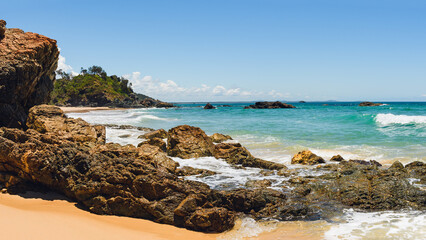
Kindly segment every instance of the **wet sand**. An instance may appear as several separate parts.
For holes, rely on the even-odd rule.
[[[36,240],[63,239],[98,240],[96,239],[109,240],[124,239],[128,240],[145,239],[159,240],[170,239],[184,240],[193,239],[215,239],[219,234],[206,234],[187,230],[169,225],[155,223],[147,220],[125,217],[98,215],[89,212],[78,208],[73,202],[69,202],[59,195],[53,194],[36,194],[34,193],[21,196],[5,194],[0,194],[0,222],[2,239],[9,239],[22,240],[31,239]]]

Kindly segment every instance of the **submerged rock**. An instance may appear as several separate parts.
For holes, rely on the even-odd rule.
[[[25,32],[19,29],[8,29],[4,27],[7,24],[1,20],[0,25],[0,36],[3,31],[4,37],[0,41],[0,121],[0,126],[21,128],[25,129],[28,111],[32,106],[48,102],[55,78],[55,71],[57,66],[59,51],[55,40],[46,37],[35,33]]]
[[[231,136],[218,133],[214,133],[211,137],[210,135],[211,140],[215,143],[220,143],[228,140],[232,140],[232,137]]]
[[[365,101],[367,102],[362,102],[357,106],[380,106],[384,104],[380,103],[376,103]]]
[[[325,163],[325,160],[308,150],[307,150],[300,152],[293,156],[292,160],[291,161],[292,164],[296,164],[313,165],[321,163]]]
[[[253,105],[250,105],[243,108],[245,109],[269,109],[286,108],[296,108],[295,106],[277,101],[275,102],[257,102]]]
[[[204,106],[204,109],[215,109],[217,108],[212,105],[213,104],[208,103]]]

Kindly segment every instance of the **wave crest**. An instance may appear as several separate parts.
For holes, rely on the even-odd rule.
[[[388,113],[389,114],[379,114],[375,117],[375,121],[379,124],[383,126],[385,126],[395,124],[407,125],[408,124],[426,124],[426,116],[416,116],[400,115],[396,115]]]

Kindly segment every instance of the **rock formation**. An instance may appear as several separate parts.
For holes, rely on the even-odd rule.
[[[215,109],[217,108],[212,105],[213,104],[208,103],[204,106],[204,109]]]
[[[316,155],[310,151],[309,150],[305,150],[305,151],[300,152],[293,156],[292,160],[291,161],[292,164],[297,164],[312,165],[321,163],[325,163],[325,160],[322,158]]]
[[[346,207],[371,210],[384,210],[408,208],[426,210],[426,192],[410,183],[409,179],[419,179],[420,185],[426,182],[426,165],[418,161],[405,165],[396,163],[386,169],[371,162],[357,160],[343,161],[337,164],[322,165],[316,168],[323,173],[315,176],[297,176],[283,165],[254,158],[241,144],[220,143],[215,146],[201,129],[185,125],[174,128],[169,131],[169,143],[174,142],[168,151],[183,157],[211,154],[228,162],[245,166],[279,170],[280,175],[288,176],[290,180],[282,181],[288,188],[278,191],[267,188],[272,181],[249,181],[246,186],[254,189],[236,189],[225,191],[212,190],[205,184],[194,181],[183,180],[178,177],[194,174],[212,175],[216,173],[207,170],[188,168],[178,169],[179,165],[157,146],[146,144],[136,147],[129,145],[123,146],[111,143],[104,144],[103,128],[98,129],[80,120],[66,118],[59,108],[48,106],[35,106],[30,112],[29,129],[25,131],[2,127],[0,131],[0,188],[6,187],[8,192],[12,192],[42,187],[59,192],[76,201],[89,211],[100,214],[110,214],[142,218],[204,232],[221,232],[232,228],[237,213],[244,213],[256,218],[267,218],[281,220],[306,220],[329,219]],[[90,137],[69,137],[82,135],[86,131]],[[199,147],[193,152],[191,147]]]
[[[4,20],[0,20],[0,42],[5,36],[6,26],[6,22]]]
[[[232,137],[231,136],[218,133],[214,133],[211,137],[210,135],[211,140],[215,143],[220,143],[228,140],[232,140]]]
[[[168,131],[168,136],[167,151],[168,155],[175,157],[179,157],[184,159],[201,157],[214,156],[215,150],[215,146],[210,138],[206,135],[204,131],[197,127],[186,125],[183,125],[173,128]]]
[[[168,134],[164,129],[159,129],[157,130],[151,131],[145,134],[138,137],[138,138],[147,139],[158,138],[162,139],[167,138]]]
[[[51,90],[53,89],[53,82],[55,78],[55,71],[57,67],[59,52],[57,46],[56,41],[41,35],[35,33],[25,32],[19,29],[5,29],[4,34],[4,38],[0,41],[0,104],[0,126],[25,128],[28,111],[32,106],[48,102]],[[5,28],[0,27],[0,34]],[[6,24],[3,20],[0,25]]]
[[[250,105],[243,108],[245,109],[269,109],[286,108],[295,108],[295,106],[277,101],[275,102],[257,102],[253,105]]]
[[[362,102],[357,106],[380,106],[384,104],[380,103],[376,103],[370,102],[366,101],[368,102]]]

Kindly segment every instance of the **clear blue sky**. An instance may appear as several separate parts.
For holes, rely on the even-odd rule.
[[[7,21],[8,26],[39,33],[57,40],[63,57],[61,66],[69,66],[79,73],[80,68],[100,64],[109,74],[124,75],[132,80],[135,90],[167,101],[266,100],[407,100],[426,101],[426,1],[358,0],[209,0],[205,0],[97,1],[9,0],[1,2],[0,17]]]

